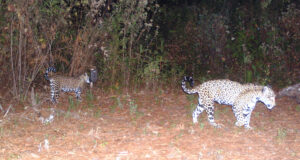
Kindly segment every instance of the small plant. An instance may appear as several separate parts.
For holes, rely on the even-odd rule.
[[[111,92],[117,93],[121,94],[122,90],[120,85],[118,84],[120,83],[117,83],[113,84],[110,88]]]
[[[223,111],[224,115],[225,114],[231,109],[228,107],[226,107]]]
[[[117,106],[115,103],[108,108],[110,108],[110,112],[112,112],[112,114],[115,110]]]
[[[101,115],[101,110],[99,109],[97,109],[95,113],[94,111],[94,117],[99,118]]]
[[[218,118],[220,115],[221,111],[222,110],[219,109],[215,110],[215,111],[214,115],[215,119],[219,119]]]
[[[159,96],[155,96],[155,103],[156,105],[160,105],[162,100]]]
[[[176,128],[176,123],[172,122],[170,126],[170,128],[174,128],[172,129]]]
[[[286,129],[282,128],[279,128],[277,132],[277,136],[276,136],[278,140],[282,140],[285,139],[285,138],[287,134],[287,133]]]
[[[37,92],[35,96],[35,98],[38,105],[40,102],[40,98]]]
[[[124,107],[124,106],[120,97],[113,97],[111,98],[113,101],[113,105],[110,106],[111,113],[112,112],[114,112],[117,106],[119,109],[123,109]]]
[[[194,102],[195,101],[195,97],[197,96],[186,94],[187,100],[190,102]]]
[[[157,84],[160,73],[159,63],[160,63],[159,59],[157,60],[154,59],[144,68],[143,77],[145,77],[146,81],[146,85],[147,89],[148,89],[152,88],[153,90],[154,91],[155,91],[157,87],[156,84]]]
[[[22,104],[20,105],[25,106],[25,102],[27,98],[27,97],[22,94],[18,95],[20,96],[19,99],[19,104]]]
[[[300,112],[300,105],[297,105],[296,107],[296,111],[299,112]]]
[[[224,155],[223,157],[223,152],[225,152],[221,149],[217,149],[215,152],[215,159],[223,159]]]
[[[135,118],[140,118],[138,117],[143,116],[144,113],[143,112],[139,112],[138,110],[138,106],[135,102],[135,101],[131,99],[129,95],[127,95],[129,103],[130,116],[131,115],[135,115],[135,117],[133,117],[133,120],[135,120]]]
[[[130,115],[136,114],[137,112],[138,105],[137,104],[136,105],[134,101],[130,100],[129,102],[130,110]]]
[[[70,95],[68,98],[69,106],[68,110],[74,109],[74,102],[72,97]]]
[[[271,124],[273,121],[274,123],[274,118],[272,116],[270,119]]]
[[[189,103],[191,104],[184,107],[187,109],[187,110],[190,116],[191,115],[192,115],[193,112],[196,107],[197,106],[193,103]]]
[[[69,104],[68,111],[69,111],[73,110],[77,108],[79,102],[78,101],[74,101],[72,96],[69,96],[68,99]]]
[[[20,122],[16,119],[15,120],[14,118],[13,123],[16,127],[19,123]]]
[[[30,100],[31,106],[31,107],[36,108],[40,102],[40,99],[38,94],[34,92],[34,87],[32,87],[31,90],[30,94],[30,98],[31,102]]]
[[[117,97],[116,99],[118,108],[123,109],[124,106],[123,105],[120,98],[121,97]]]
[[[103,141],[101,144],[102,147],[106,147],[108,144],[108,142],[107,141]]]
[[[146,127],[144,128],[143,129],[143,133],[144,135],[148,135],[148,131]]]
[[[175,138],[177,140],[181,138],[184,134],[184,130],[180,130],[179,134],[176,135]]]
[[[93,108],[96,106],[93,104],[94,98],[94,96],[92,92],[91,91],[90,89],[87,93],[86,99],[88,104],[88,107]]]
[[[81,130],[81,131],[85,129],[85,125],[81,124],[79,126],[79,130]]]
[[[199,124],[201,130],[204,128],[205,124],[201,122]]]
[[[2,127],[0,127],[0,139],[4,134],[4,128]]]
[[[117,106],[117,98],[115,97],[111,97],[111,99],[113,102],[113,104],[109,106],[110,110],[111,113],[112,111],[112,114],[115,110]]]
[[[260,112],[259,114],[259,112],[256,112],[254,113],[256,118],[259,117]]]
[[[13,153],[9,155],[9,159],[20,159],[21,157],[21,156],[15,153]]]

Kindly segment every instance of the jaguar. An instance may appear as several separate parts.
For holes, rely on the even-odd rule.
[[[81,101],[81,93],[85,83],[90,83],[90,79],[87,73],[85,73],[77,77],[73,77],[67,76],[57,75],[49,76],[48,73],[51,72],[56,72],[56,70],[54,67],[50,67],[48,68],[47,68],[44,75],[45,79],[49,81],[50,82],[50,86],[51,100],[53,103],[58,103],[59,94],[61,91],[64,92],[75,92],[75,93],[77,100]]]
[[[192,115],[193,119],[193,123],[198,123],[198,116],[204,111],[206,111],[208,115],[208,120],[211,125],[215,127],[221,127],[221,125],[215,123],[214,114],[214,104],[215,102],[226,105],[231,105],[235,116],[237,120],[235,124],[237,126],[243,126],[247,129],[253,129],[250,125],[250,120],[251,114],[255,107],[257,102],[261,102],[265,104],[267,108],[271,110],[276,104],[275,99],[276,95],[270,86],[264,86],[252,84],[244,84],[226,79],[215,80],[211,80],[203,83],[195,87],[193,86],[194,82],[192,77],[184,76],[181,85],[184,92],[188,94],[198,94],[198,104]],[[193,88],[189,89],[186,86],[186,82],[189,82],[191,87]]]

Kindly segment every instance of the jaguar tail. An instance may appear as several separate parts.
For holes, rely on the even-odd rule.
[[[56,70],[52,65],[51,67],[47,68],[45,73],[44,76],[46,80],[49,80],[48,73],[50,72],[54,72],[55,74]]]
[[[194,85],[194,81],[192,77],[188,76],[184,76],[184,77],[181,84],[183,91],[188,94],[194,94],[198,92],[192,89],[188,89],[186,86],[186,82],[190,82],[189,83],[192,88]]]

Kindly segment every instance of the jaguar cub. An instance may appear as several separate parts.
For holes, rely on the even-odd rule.
[[[48,74],[51,70],[51,72],[56,72],[55,68],[53,67],[49,67],[46,71],[44,76],[45,76],[46,79],[50,81],[51,99],[51,100],[53,103],[57,103],[58,101],[60,91],[65,92],[75,92],[77,100],[81,100],[81,92],[83,88],[85,83],[90,83],[90,79],[86,72],[85,73],[77,77],[71,77],[58,75],[50,76],[49,78]]]
[[[189,90],[186,86],[186,82],[190,82],[191,86],[194,84],[192,77],[185,76],[182,81],[182,90],[188,94],[193,94],[197,93],[199,97],[198,98],[198,104],[196,108],[193,113],[193,123],[198,123],[197,117],[205,110],[208,115],[208,120],[210,124],[216,127],[220,127],[220,125],[216,124],[214,118],[214,101],[220,104],[231,105],[235,116],[238,121],[234,124],[237,126],[243,126],[248,129],[251,129],[250,124],[250,120],[251,114],[255,106],[258,101],[262,102],[266,105],[268,109],[272,109],[276,105],[275,100],[275,93],[270,87],[251,84],[242,84],[227,79],[219,80],[214,80],[208,81],[197,86]]]

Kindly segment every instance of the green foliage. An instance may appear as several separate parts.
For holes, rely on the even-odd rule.
[[[94,100],[94,96],[91,90],[88,90],[87,94],[86,95],[87,102],[89,107],[92,108],[94,108],[96,106],[93,104]]]
[[[279,128],[277,131],[277,136],[276,137],[277,139],[282,141],[283,140],[285,139],[287,134],[287,130],[283,128]]]
[[[120,99],[120,97],[117,97],[117,104],[120,109],[123,109],[124,107]]]
[[[188,115],[192,115],[192,114],[195,109],[197,105],[193,103],[189,103],[191,104],[185,106],[186,110],[187,108],[188,114]]]
[[[74,101],[72,96],[68,96],[68,100],[69,104],[68,111],[74,110],[78,107],[79,103],[79,101],[75,100],[77,101]]]
[[[299,112],[300,112],[300,105],[297,105],[296,107],[296,111]]]
[[[101,115],[101,111],[102,110],[98,109],[94,112],[92,113],[94,113],[94,117],[99,118]]]
[[[204,123],[200,121],[199,124],[200,129],[202,130],[204,128],[205,124]]]
[[[111,112],[114,112],[117,106],[119,109],[123,109],[124,107],[124,106],[120,97],[121,96],[116,96],[118,97],[112,97],[113,101],[114,104],[110,106]]]
[[[100,69],[104,68],[106,69],[101,71],[108,76],[104,78],[110,79],[112,85],[117,82],[122,85],[129,86],[130,81],[134,79],[135,73],[139,73],[143,66],[140,66],[143,61],[143,56],[147,53],[140,49],[148,45],[148,40],[152,40],[152,35],[146,35],[150,30],[153,26],[152,20],[148,13],[150,10],[155,12],[158,8],[153,8],[151,2],[141,1],[121,1],[113,5],[112,12],[112,16],[104,20],[103,28],[102,31],[109,35],[110,39],[105,40],[106,42],[105,48],[103,54],[102,52],[104,58],[101,63],[104,67],[98,66]],[[147,47],[145,51],[149,51]],[[143,38],[146,41],[142,41]],[[142,53],[139,53],[140,50]]]
[[[197,96],[190,94],[192,95],[187,94],[186,96],[188,101],[191,103],[196,101],[197,97]]]
[[[130,115],[134,115],[139,112],[138,111],[137,108],[138,110],[138,105],[132,100],[130,100],[129,103]]]

